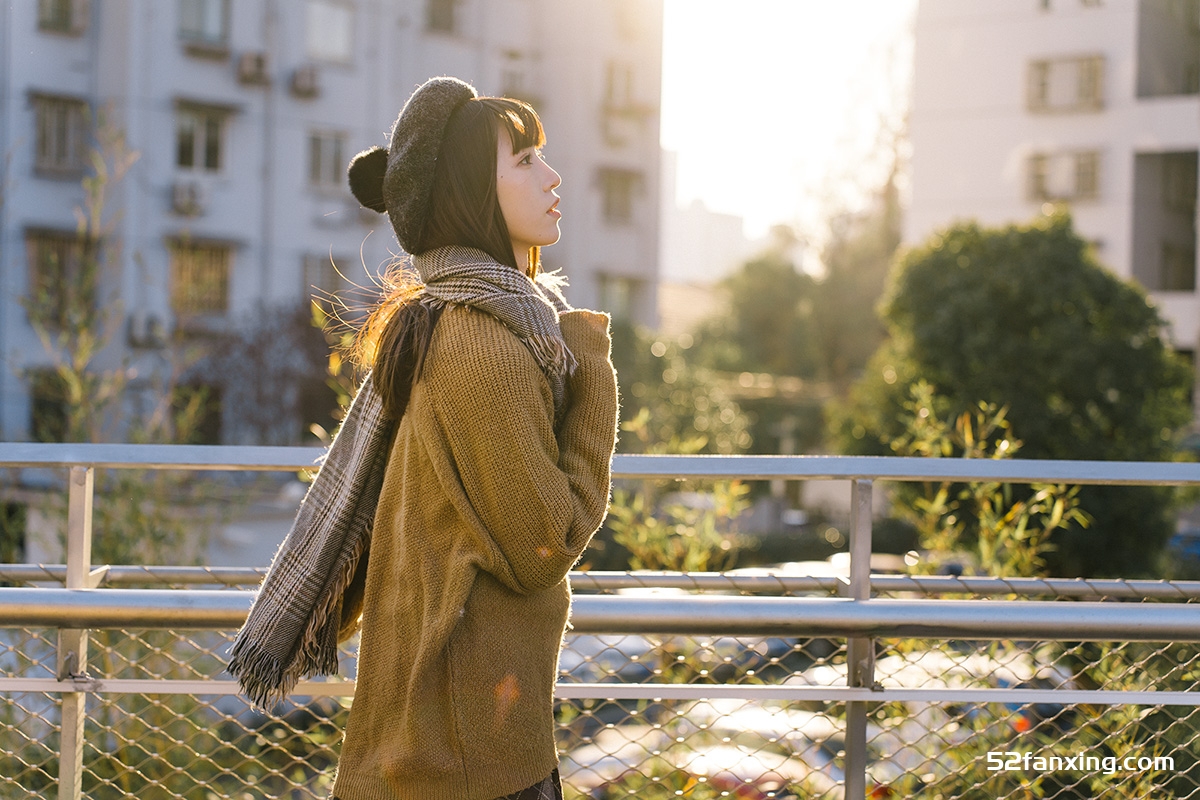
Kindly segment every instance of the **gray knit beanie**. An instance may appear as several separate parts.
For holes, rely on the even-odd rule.
[[[439,77],[431,79],[418,88],[406,102],[393,128],[390,148],[373,147],[356,155],[350,162],[348,176],[352,192],[363,206],[388,214],[399,242],[406,252],[412,253],[419,247],[428,216],[433,187],[435,167],[449,118],[462,104],[479,95],[471,85],[453,77]]]

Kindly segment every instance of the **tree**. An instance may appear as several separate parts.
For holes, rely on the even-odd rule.
[[[1141,289],[1114,276],[1097,262],[1064,212],[1057,212],[1027,225],[990,229],[964,222],[937,234],[899,259],[884,298],[881,313],[892,338],[880,348],[847,404],[833,414],[843,452],[885,454],[888,443],[900,437],[904,403],[917,377],[931,383],[951,414],[963,413],[981,402],[1008,407],[1007,417],[1022,437],[1026,458],[1121,460],[1163,460],[1172,457],[1176,431],[1190,420],[1191,371],[1163,339],[1164,322]],[[1046,558],[1052,573],[1068,575],[1147,572],[1169,532],[1167,493],[1153,488],[1089,487],[1079,492],[1080,506],[1096,520],[1090,531],[1074,526],[1054,533],[1055,551]]]
[[[612,328],[612,354],[621,396],[621,432],[617,451],[624,453],[744,453],[751,442],[745,414],[708,367],[696,365],[691,336],[673,339],[644,331],[625,321],[614,321]]]
[[[826,275],[816,286],[810,330],[820,378],[831,382],[839,394],[844,394],[863,371],[871,355],[883,340],[886,332],[875,310],[884,289],[887,274],[901,238],[901,212],[897,183],[899,167],[895,161],[891,172],[865,212],[836,215],[829,223],[830,236],[821,253]]]

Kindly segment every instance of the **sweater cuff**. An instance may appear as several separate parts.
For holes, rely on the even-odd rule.
[[[598,350],[607,355],[610,347],[610,337],[609,330],[610,318],[607,313],[581,309],[576,309],[559,314],[560,328],[564,339],[570,349],[588,352]]]

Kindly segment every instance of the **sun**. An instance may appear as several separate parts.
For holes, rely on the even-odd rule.
[[[665,149],[678,152],[678,200],[684,204],[698,198],[711,208],[745,217],[748,234],[759,235],[775,222],[808,224],[819,217],[833,195],[860,179],[873,185],[867,167],[881,120],[903,113],[911,65],[911,29],[917,0],[845,0],[835,3],[810,0],[664,0],[663,88],[661,141]]]

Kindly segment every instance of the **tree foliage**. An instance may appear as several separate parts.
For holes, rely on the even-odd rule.
[[[621,434],[618,441],[618,451],[624,453],[744,453],[751,443],[746,414],[708,367],[695,364],[692,336],[676,339],[652,334],[624,321],[614,321],[612,353],[621,397]]]
[[[931,568],[966,553],[980,573],[1005,577],[1031,577],[1043,575],[1047,554],[1052,551],[1051,533],[1073,523],[1087,528],[1091,519],[1079,508],[1078,487],[1034,483],[1029,493],[1016,493],[1011,485],[992,481],[961,484],[944,481],[899,485],[893,498],[900,515],[916,527],[922,548],[933,557],[925,565]],[[892,451],[901,456],[1006,459],[1014,457],[1023,443],[1014,437],[1006,410],[984,402],[952,419],[945,416],[946,400],[935,396],[931,385],[920,380],[911,387],[911,399],[905,403],[904,434],[891,442]]]
[[[866,373],[835,418],[841,449],[853,453],[887,453],[889,443],[902,435],[903,407],[914,379],[928,380],[951,413],[961,413],[983,402],[1008,407],[1007,417],[1021,434],[1026,458],[1121,460],[1164,460],[1172,456],[1176,431],[1190,420],[1191,369],[1167,346],[1163,321],[1142,290],[1107,271],[1095,259],[1065,213],[1058,212],[1027,225],[990,229],[971,223],[956,224],[905,254],[897,264],[881,308],[891,338],[875,355]],[[1153,489],[1090,487],[1080,492],[1080,504],[1097,522],[1089,532],[1073,526],[1054,535],[1057,551],[1048,558],[1051,571],[1066,575],[1145,572],[1169,532],[1165,492]]]

